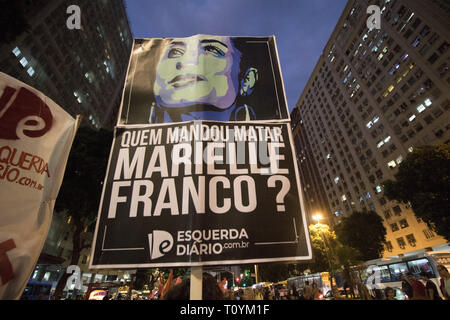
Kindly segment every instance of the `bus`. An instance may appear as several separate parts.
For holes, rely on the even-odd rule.
[[[363,283],[370,286],[374,289],[384,290],[387,287],[395,288],[398,293],[402,286],[402,274],[409,272],[418,278],[421,272],[425,271],[429,274],[431,279],[439,289],[440,281],[440,277],[437,268],[438,264],[442,264],[448,269],[450,266],[450,251],[430,251],[396,258],[385,258],[367,261],[361,270],[355,270]],[[438,291],[442,298],[441,290]]]

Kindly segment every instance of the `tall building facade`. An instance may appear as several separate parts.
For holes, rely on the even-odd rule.
[[[445,240],[428,228],[426,224],[416,217],[408,205],[387,200],[383,193],[382,181],[393,178],[398,166],[415,147],[423,145],[435,145],[448,141],[450,136],[450,77],[449,66],[450,4],[445,1],[393,0],[367,1],[349,0],[313,72],[296,105],[299,115],[292,127],[302,127],[293,132],[307,137],[312,151],[305,157],[314,160],[336,224],[342,217],[350,215],[353,211],[374,210],[382,217],[387,231],[387,241],[384,256],[402,255],[418,250],[449,248]],[[369,16],[366,12],[367,6],[377,4],[381,10],[381,29],[368,29],[366,21]]]
[[[121,99],[123,85],[132,44],[132,37],[123,0],[100,1],[78,0],[71,1],[63,0],[31,0],[33,1],[17,0],[10,3],[11,22],[22,21],[28,25],[28,30],[19,34],[9,43],[0,43],[0,71],[21,80],[44,93],[72,115],[81,114],[94,127],[113,127],[116,121]],[[78,5],[79,12],[67,8]],[[80,30],[76,28],[76,18],[79,22]],[[14,26],[12,32],[21,26]]]
[[[299,108],[294,108],[291,114],[291,126],[293,133],[296,156],[299,172],[307,221],[308,225],[319,222],[333,226],[335,222],[331,210],[322,180],[314,158],[309,155],[313,155],[310,142],[300,117]],[[318,216],[322,218],[318,221],[313,218]]]
[[[117,114],[120,106],[122,91],[132,45],[132,36],[123,0],[94,1],[84,0],[15,0],[10,2],[11,7],[3,8],[2,20],[7,10],[11,16],[5,18],[12,24],[10,29],[1,32],[11,32],[0,45],[0,71],[14,77],[44,93],[72,115],[82,114],[84,123],[95,128],[112,128],[117,121]],[[73,224],[71,218],[61,213],[54,213],[51,227],[36,267],[29,280],[52,282],[54,287],[70,262],[72,254],[72,246]],[[79,262],[83,283],[102,282],[108,279],[126,283],[130,281],[130,272],[126,271],[89,270],[90,248],[82,250]],[[81,235],[92,240],[93,234],[86,231]],[[76,21],[79,17],[80,29],[76,29]],[[76,5],[80,11],[67,8]],[[82,287],[85,292],[87,287]]]

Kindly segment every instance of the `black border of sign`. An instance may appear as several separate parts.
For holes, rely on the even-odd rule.
[[[107,170],[105,176],[99,208],[91,252],[91,256],[89,264],[89,269],[98,269],[115,268],[119,269],[134,268],[169,267],[185,267],[200,266],[223,265],[244,264],[253,263],[276,262],[283,262],[305,260],[312,260],[312,252],[307,223],[306,215],[303,198],[301,182],[300,181],[298,168],[294,154],[295,152],[292,133],[290,127],[290,123],[283,121],[260,121],[242,122],[238,121],[234,122],[227,122],[227,124],[249,124],[253,125],[264,124],[277,124],[286,126],[290,142],[293,166],[294,167],[299,199],[301,213],[300,214],[303,223],[308,254],[304,256],[298,256],[270,258],[217,261],[187,262],[148,263],[138,264],[97,264],[93,264],[96,249],[102,242],[98,237],[98,233],[106,184],[109,173],[113,149],[116,139],[115,134],[113,140],[108,162]],[[154,127],[155,125],[148,125],[125,125],[117,126],[115,130],[122,128],[137,128]],[[157,126],[170,126],[175,124],[173,123],[159,124]],[[204,121],[211,122],[224,123],[218,121]]]

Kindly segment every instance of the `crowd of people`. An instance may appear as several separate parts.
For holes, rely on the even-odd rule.
[[[329,291],[324,287],[326,292],[322,292],[316,282],[305,281],[302,287],[292,286],[288,288],[275,285],[241,288],[226,288],[226,280],[219,282],[209,273],[203,273],[202,291],[204,300],[317,300],[330,299],[337,300],[350,299],[373,300],[450,300],[450,274],[445,266],[439,265],[437,269],[439,273],[439,282],[438,286],[431,278],[429,273],[422,271],[418,276],[408,272],[402,274],[401,283],[401,288],[386,287],[382,289],[364,284],[360,279],[353,279],[353,286],[344,285],[343,291],[334,286]],[[150,296],[144,298],[139,296],[134,297],[121,294],[112,295],[108,293],[103,300],[127,300],[131,299],[142,300],[190,300],[190,277],[173,279],[172,271],[167,281],[158,282],[158,288],[154,290]],[[77,299],[85,298],[78,295]]]

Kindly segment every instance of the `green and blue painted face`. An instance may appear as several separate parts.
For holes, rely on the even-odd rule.
[[[191,37],[171,40],[161,57],[156,70],[156,79],[154,85],[154,91],[157,105],[168,108],[176,108],[203,105],[224,109],[231,107],[235,102],[239,89],[239,81],[238,77],[241,54],[233,45],[229,37],[205,35],[198,35]]]

